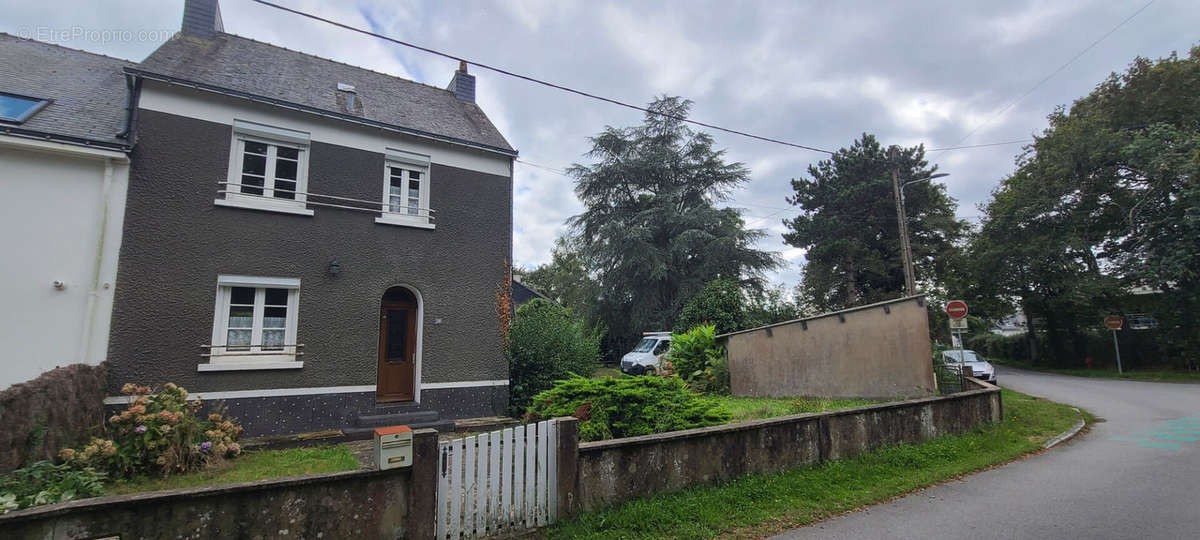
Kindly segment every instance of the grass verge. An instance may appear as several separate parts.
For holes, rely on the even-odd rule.
[[[340,445],[272,450],[250,451],[216,468],[187,474],[164,477],[141,477],[126,481],[122,481],[106,486],[104,495],[112,495],[250,481],[272,478],[345,471],[358,469],[360,465],[358,460],[348,447]]]
[[[1147,371],[1127,371],[1120,373],[1111,369],[1087,369],[1055,368],[1040,366],[1034,366],[1029,363],[1003,359],[989,359],[989,361],[999,364],[1018,368],[1050,373],[1091,378],[1106,378],[1154,382],[1187,382],[1200,383],[1200,372],[1159,370]]]
[[[757,538],[891,498],[1038,451],[1042,443],[1072,426],[1079,417],[1071,407],[1003,389],[1004,421],[963,435],[942,437],[921,443],[885,447],[850,458],[796,469],[780,473],[751,475],[719,485],[698,487],[631,501],[607,509],[585,513],[546,531],[549,538]]]
[[[616,367],[603,366],[596,369],[591,378],[619,377],[624,374]]]
[[[807,398],[757,398],[726,396],[706,396],[705,397],[715,400],[732,413],[731,423],[795,414],[819,412],[874,404],[880,402],[866,399],[829,399]]]

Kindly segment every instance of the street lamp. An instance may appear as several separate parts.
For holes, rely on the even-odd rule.
[[[892,157],[895,165],[893,169],[893,185],[895,194],[898,224],[902,255],[905,280],[905,291],[907,296],[915,295],[915,271],[909,235],[903,188],[913,184],[930,181],[934,179],[950,176],[946,173],[938,173],[901,183],[899,179],[899,163],[897,157],[896,149],[893,147]]]

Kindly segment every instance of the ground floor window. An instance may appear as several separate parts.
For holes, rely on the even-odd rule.
[[[298,317],[299,279],[289,278],[223,275],[218,277],[218,282],[211,349],[211,363],[273,363],[293,361],[297,359],[299,347],[295,340]]]

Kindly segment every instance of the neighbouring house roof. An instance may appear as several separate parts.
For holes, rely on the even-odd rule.
[[[451,91],[233,35],[218,32],[212,39],[178,33],[130,71],[146,75],[160,75],[168,78],[299,105],[303,107],[331,113],[349,120],[357,119],[451,142],[479,147],[515,156],[515,151],[476,104],[457,99]],[[344,95],[339,103],[338,83],[353,85],[361,110],[347,111]]]
[[[67,142],[121,148],[128,144],[117,135],[124,131],[128,93],[122,68],[135,64],[129,61],[0,33],[0,92],[51,101],[46,106],[21,123],[0,122],[0,133],[55,139]]]
[[[514,274],[512,281],[512,299],[514,307],[518,307],[536,298],[549,299],[534,289],[520,282]]]

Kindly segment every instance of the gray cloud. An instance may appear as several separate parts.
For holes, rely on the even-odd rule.
[[[1140,7],[1142,2],[823,2],[626,2],[538,1],[404,3],[363,0],[354,5],[306,0],[281,0],[288,5],[530,75],[638,104],[664,93],[693,98],[696,119],[829,149],[847,146],[864,131],[876,134],[884,143],[925,144],[929,148],[957,145],[966,134],[983,125],[965,144],[1023,139],[1044,128],[1046,113],[1087,93],[1110,72],[1123,70],[1136,55],[1158,57],[1187,49],[1199,40],[1200,11],[1188,0],[1160,0],[1000,117],[993,114]],[[589,136],[607,126],[639,123],[641,114],[477,70],[479,102],[527,161],[560,169],[583,158]],[[436,85],[448,82],[455,63],[263,8],[245,0],[227,0],[221,3],[227,31]],[[790,180],[823,155],[716,133],[718,144],[752,169],[753,181],[736,193],[732,204],[746,209],[747,221],[772,233],[762,247],[780,252],[792,262],[772,278],[791,286],[799,280],[802,254],[780,242],[781,219],[796,212],[784,209]],[[21,28],[85,26],[118,28],[175,29],[183,4],[150,1],[31,3],[6,0],[0,30],[18,34]],[[530,266],[546,261],[564,220],[580,210],[569,178],[518,163],[515,182],[516,264]],[[952,175],[945,180],[962,216],[978,215],[976,207],[1011,169],[1020,145],[931,153],[930,160]],[[137,60],[150,52],[156,43],[104,43],[66,40],[64,45]]]

